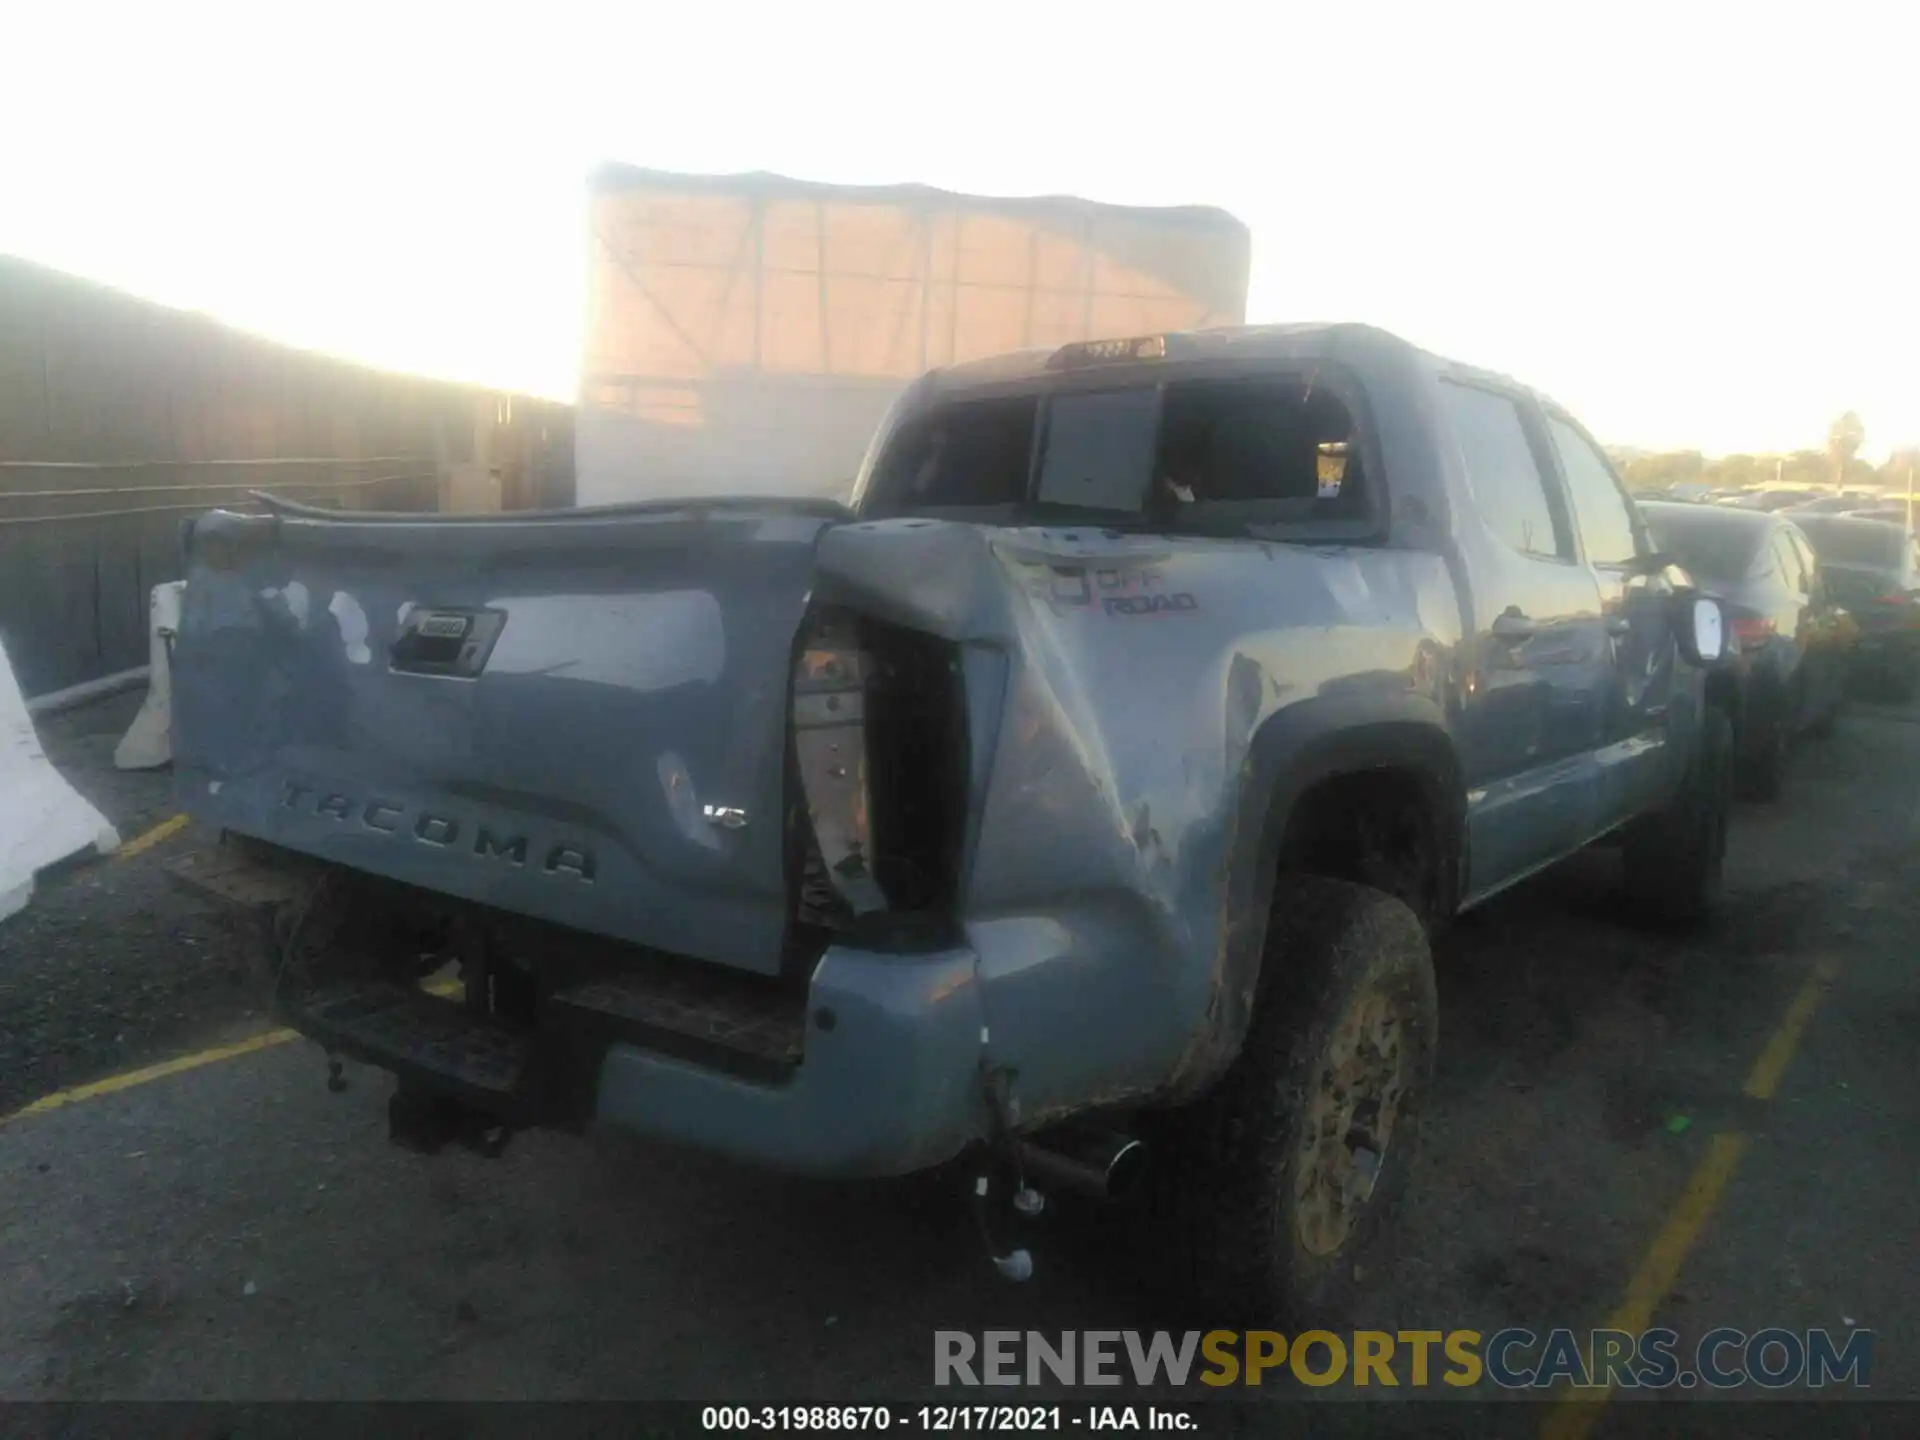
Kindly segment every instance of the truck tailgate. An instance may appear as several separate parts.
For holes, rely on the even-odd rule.
[[[765,973],[778,971],[787,923],[787,706],[795,636],[811,591],[816,539],[842,512],[818,502],[735,501],[484,519],[325,516],[289,507],[266,516],[214,512],[190,531],[189,579],[174,658],[177,785],[186,808],[208,822],[376,874],[683,955]]]

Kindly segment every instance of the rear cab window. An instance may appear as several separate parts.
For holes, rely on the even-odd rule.
[[[1385,511],[1364,459],[1370,448],[1358,416],[1365,412],[1356,387],[1319,369],[1264,368],[1227,375],[1101,377],[1021,395],[948,401],[906,422],[885,440],[860,509],[866,518],[917,515],[1000,523],[1078,522],[1166,531],[1271,533],[1275,538],[1358,540],[1378,532]]]
[[[1024,500],[1037,423],[1037,410],[1032,398],[959,402],[918,418],[896,432],[875,476],[876,493],[890,500],[899,513],[1016,505]]]

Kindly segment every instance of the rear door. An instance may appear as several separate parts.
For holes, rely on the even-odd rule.
[[[1653,550],[1643,523],[1602,452],[1572,419],[1556,411],[1547,415],[1547,429],[1577,525],[1584,560],[1599,593],[1608,672],[1599,745],[1595,752],[1598,788],[1596,834],[1656,804],[1668,785],[1668,712],[1674,689],[1677,658],[1671,628],[1670,587],[1663,576],[1643,574],[1639,561]]]
[[[1602,706],[1611,671],[1594,577],[1578,559],[1573,530],[1560,492],[1553,483],[1537,412],[1523,397],[1483,384],[1445,379],[1439,389],[1459,450],[1476,524],[1463,527],[1463,542],[1471,546],[1475,613],[1472,669],[1464,694],[1459,732],[1467,783],[1470,849],[1469,900],[1487,895],[1577,847],[1593,829],[1592,757],[1602,739]]]

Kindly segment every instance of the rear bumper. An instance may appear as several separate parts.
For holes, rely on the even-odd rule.
[[[909,1173],[948,1160],[985,1129],[981,1058],[983,1033],[975,957],[966,949],[914,955],[833,949],[820,961],[808,998],[804,1059],[775,1076],[751,1075],[629,1038],[607,1038],[562,1017],[568,1007],[546,1004],[538,1027],[513,1027],[462,1004],[383,981],[336,985],[280,1001],[279,1016],[294,1030],[334,1051],[390,1071],[412,1093],[443,1097],[509,1127],[600,1125],[713,1151],[765,1166],[818,1175],[875,1176]]]
[[[450,1098],[512,1126],[596,1123],[796,1172],[850,1177],[904,1174],[943,1162],[989,1131],[983,1076],[987,1034],[979,957],[970,945],[904,952],[832,945],[817,962],[790,1043],[799,1063],[747,1072],[645,1042],[645,1026],[587,1025],[561,992],[542,1004],[537,1027],[517,1027],[386,979],[325,982],[299,995],[280,993],[275,1009],[290,1027],[332,1050],[387,1070],[416,1092]],[[254,917],[268,946],[284,911],[306,903],[323,868],[237,845],[190,852],[168,864],[174,878],[200,896]]]
[[[770,1166],[820,1175],[871,1176],[908,1173],[947,1160],[986,1131],[981,1065],[984,1016],[975,956],[965,948],[911,956],[833,948],[820,960],[809,995],[805,1061],[781,1084],[760,1084],[630,1044],[610,1045],[599,1067],[595,1116],[600,1123],[657,1138],[686,1143]]]

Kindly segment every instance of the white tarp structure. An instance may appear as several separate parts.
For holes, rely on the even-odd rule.
[[[170,646],[179,625],[184,582],[172,582],[153,587],[150,598],[150,646],[148,691],[142,707],[116,749],[114,759],[116,767],[123,770],[155,769],[171,762],[170,696]]]
[[[31,895],[36,872],[91,847],[107,852],[119,845],[118,834],[100,813],[74,790],[46,758],[4,648],[0,646],[0,921],[24,908]]]
[[[1014,350],[1242,322],[1251,240],[1243,224],[1221,211],[1202,208],[1131,209],[1070,198],[990,199],[913,186],[871,188],[818,185],[766,175],[703,178],[610,167],[596,177],[591,200],[586,329],[576,430],[576,501],[584,505],[662,496],[732,493],[843,497],[887,406],[908,382],[930,368]]]

